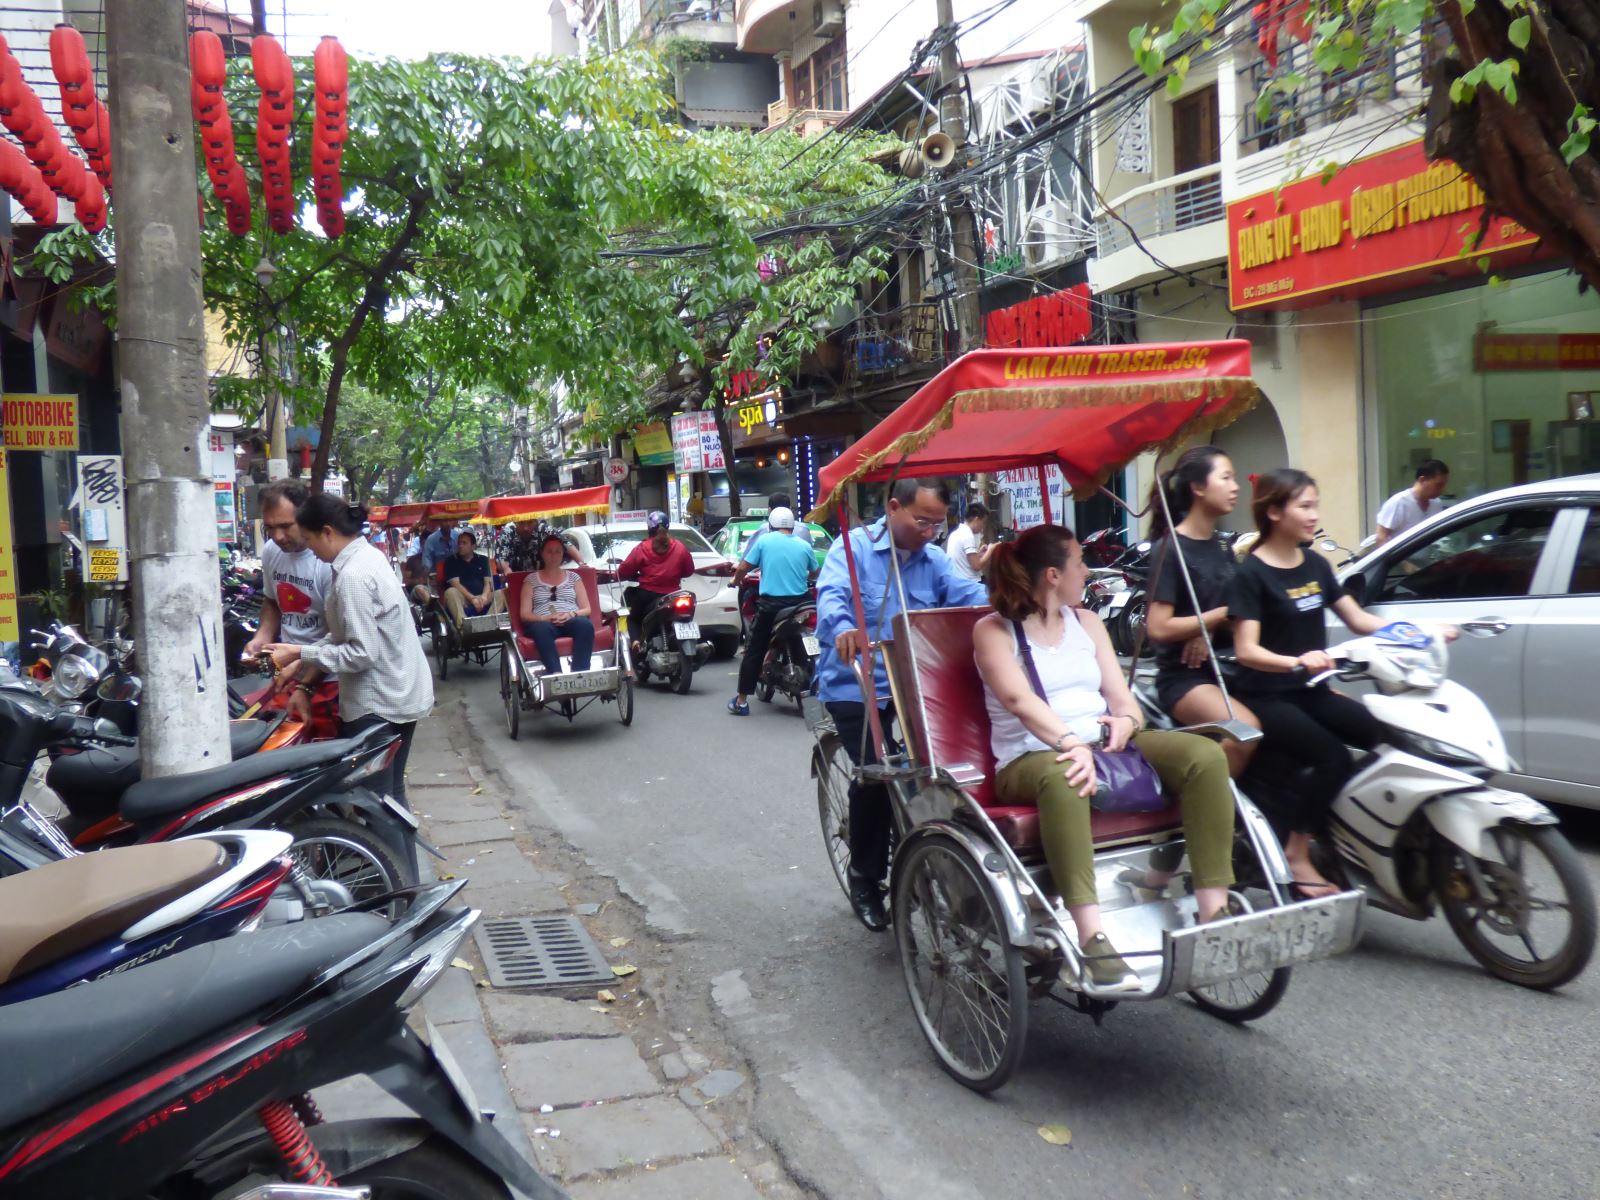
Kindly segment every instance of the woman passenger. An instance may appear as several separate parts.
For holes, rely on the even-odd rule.
[[[1169,533],[1159,501],[1152,504],[1152,539],[1160,537],[1151,556],[1153,588],[1149,602],[1147,633],[1156,647],[1157,696],[1162,709],[1183,726],[1225,721],[1230,715],[1201,637],[1202,623],[1219,653],[1233,645],[1227,600],[1236,568],[1235,558],[1216,536],[1217,521],[1235,510],[1239,488],[1230,458],[1216,446],[1204,445],[1187,449],[1156,485],[1164,489],[1175,526]],[[1237,777],[1248,763],[1256,743],[1224,742],[1231,775]],[[1178,548],[1187,566],[1202,612],[1197,616],[1173,548]],[[1259,724],[1250,709],[1235,699],[1232,716],[1258,728]]]
[[[589,671],[595,632],[587,590],[580,576],[564,567],[567,545],[560,535],[552,531],[545,534],[538,547],[539,568],[525,579],[521,595],[519,622],[524,634],[534,641],[547,673],[561,672],[557,641],[563,637],[572,638],[571,668],[575,672]]]
[[[1339,890],[1316,870],[1310,856],[1313,837],[1323,829],[1329,808],[1354,768],[1349,746],[1372,748],[1381,737],[1381,726],[1361,702],[1336,692],[1326,681],[1310,688],[1305,677],[1329,670],[1336,664],[1327,652],[1327,609],[1331,609],[1354,634],[1372,634],[1389,622],[1366,611],[1342,589],[1327,559],[1306,549],[1320,524],[1317,483],[1303,471],[1285,468],[1258,478],[1252,508],[1261,536],[1239,566],[1229,601],[1239,673],[1236,689],[1247,698],[1265,736],[1249,772],[1267,786],[1265,798],[1290,833],[1284,849],[1301,896],[1316,899]],[[1446,629],[1443,636],[1453,640],[1455,629]]]
[[[1165,790],[1179,795],[1201,921],[1228,915],[1234,805],[1223,751],[1207,738],[1169,731],[1144,731],[1138,706],[1122,678],[1114,651],[1099,617],[1080,608],[1087,573],[1080,546],[1070,529],[1044,524],[996,546],[988,565],[989,593],[996,612],[978,622],[974,631],[975,663],[984,682],[997,772],[996,795],[1005,804],[1038,806],[1043,845],[1052,876],[1073,921],[1092,981],[1099,986],[1136,991],[1139,981],[1103,932],[1095,880],[1090,808],[1097,784],[1090,745],[1104,738],[1107,749],[1138,748],[1158,774]],[[1028,641],[1046,699],[1036,693],[1018,654],[1017,625]]]

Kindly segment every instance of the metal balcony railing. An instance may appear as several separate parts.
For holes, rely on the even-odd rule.
[[[884,374],[910,364],[930,362],[940,359],[943,353],[943,334],[937,305],[930,303],[909,304],[886,314],[868,312],[858,319],[846,340],[846,371],[849,379]]]
[[[820,109],[807,106],[795,107],[788,99],[780,99],[767,106],[767,128],[772,129],[792,124],[801,134],[811,134],[834,126],[849,115],[847,111]]]
[[[1222,198],[1221,164],[1212,164],[1184,174],[1170,177],[1128,192],[1114,200],[1096,216],[1096,231],[1099,256],[1103,258],[1134,244],[1134,234],[1142,240],[1223,220],[1226,213]]]
[[[652,0],[646,5],[645,14],[647,20],[666,26],[689,22],[711,22],[733,24],[735,17],[735,0]]]

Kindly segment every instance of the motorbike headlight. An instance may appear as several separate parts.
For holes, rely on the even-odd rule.
[[[1432,646],[1420,649],[1389,649],[1388,653],[1392,661],[1404,673],[1404,681],[1408,686],[1425,690],[1437,688],[1444,680],[1445,674],[1438,652]]]
[[[1414,752],[1420,755],[1449,765],[1474,767],[1484,765],[1482,757],[1474,752],[1441,740],[1412,733],[1407,735],[1407,739]]]
[[[54,669],[53,680],[58,695],[71,699],[76,699],[86,694],[98,682],[99,674],[87,660],[76,654],[66,654],[59,659]]]

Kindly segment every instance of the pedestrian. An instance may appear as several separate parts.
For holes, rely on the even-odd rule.
[[[940,480],[906,478],[895,482],[884,516],[869,526],[855,528],[832,544],[818,578],[819,694],[852,761],[858,766],[877,762],[876,746],[862,735],[870,727],[866,702],[851,665],[869,640],[878,640],[887,633],[888,620],[900,609],[898,589],[888,587],[891,551],[897,554],[905,593],[916,609],[987,604],[985,586],[956,574],[944,552],[930,543],[946,527],[949,491]],[[883,898],[891,825],[890,801],[885,785],[852,783],[849,793],[850,897],[853,910],[868,930],[880,931],[888,927]],[[874,688],[881,727],[886,728],[893,717],[883,656],[874,656]],[[853,593],[849,565],[853,557],[861,593]],[[865,630],[857,627],[856,600],[865,616]]]
[[[736,696],[729,702],[728,711],[737,716],[749,716],[748,696],[754,690],[770,643],[776,616],[781,610],[804,603],[808,599],[810,582],[817,572],[815,556],[809,544],[801,541],[795,532],[796,517],[788,507],[778,506],[770,510],[767,521],[772,536],[752,538],[732,579],[735,594],[750,569],[760,569],[759,593],[755,618],[752,622],[739,673]]]
[[[982,530],[988,516],[988,509],[980,502],[974,502],[968,507],[964,520],[950,533],[946,546],[946,553],[954,570],[964,578],[975,581],[980,579],[993,549],[993,544],[985,546],[982,541]]]
[[[565,568],[566,544],[557,532],[548,531],[539,546],[540,567],[524,581],[518,617],[523,634],[535,642],[541,660],[548,673],[558,673],[562,670],[556,641],[564,637],[572,640],[571,666],[574,673],[590,670],[595,633],[587,588],[578,574]]]
[[[304,646],[327,637],[326,602],[332,583],[332,569],[312,552],[300,531],[295,513],[309,496],[304,486],[296,480],[284,479],[268,484],[259,494],[262,527],[269,540],[261,549],[263,599],[257,632],[244,647],[241,659],[252,662],[262,649],[279,641]],[[327,722],[334,720],[335,691],[322,688],[325,673],[308,662],[278,673],[274,681],[274,696],[265,707],[287,707],[292,718],[308,725],[312,722],[312,700],[315,696]]]
[[[653,510],[647,517],[648,536],[629,553],[617,570],[618,581],[638,580],[637,585],[626,589],[624,599],[629,606],[629,634],[636,652],[640,647],[640,633],[646,613],[662,597],[681,588],[683,578],[693,573],[695,568],[691,554],[685,545],[670,534],[667,513]]]
[[[278,669],[299,661],[340,677],[340,735],[348,737],[379,724],[389,726],[400,734],[400,750],[389,766],[388,793],[405,806],[404,772],[417,721],[430,713],[434,702],[432,679],[399,580],[385,558],[359,536],[365,511],[324,493],[310,496],[296,512],[300,536],[318,559],[331,566],[332,582],[325,607],[327,635],[312,644],[277,643],[267,646]]]
[[[1443,509],[1444,505],[1442,495],[1448,485],[1450,468],[1439,459],[1427,459],[1418,466],[1413,484],[1390,497],[1381,507],[1377,515],[1375,540],[1377,545],[1381,545]]]
[[[457,630],[463,630],[466,617],[502,612],[504,608],[504,594],[495,587],[496,581],[488,558],[476,552],[477,537],[471,530],[462,530],[457,537],[457,551],[445,561],[443,602]]]

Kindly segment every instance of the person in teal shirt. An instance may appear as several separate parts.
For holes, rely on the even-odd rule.
[[[748,695],[754,690],[769,646],[777,614],[785,609],[808,601],[811,579],[816,571],[815,557],[808,543],[795,536],[796,518],[788,507],[775,507],[768,515],[769,536],[752,539],[734,576],[732,585],[736,594],[746,574],[753,568],[760,568],[759,598],[740,669],[736,696],[729,702],[728,711],[735,716],[749,716]]]

